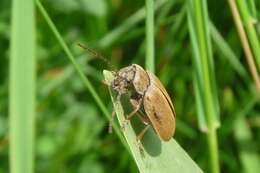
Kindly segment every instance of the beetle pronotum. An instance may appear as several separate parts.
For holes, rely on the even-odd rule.
[[[130,120],[134,115],[138,115],[146,126],[140,133],[137,137],[137,140],[141,140],[147,130],[148,130],[149,126],[152,126],[161,140],[165,141],[169,141],[174,134],[175,130],[175,118],[176,114],[173,105],[169,96],[166,90],[157,77],[153,73],[146,71],[140,66],[136,64],[134,64],[127,67],[121,69],[115,73],[115,78],[111,84],[112,89],[116,91],[118,95],[117,99],[120,99],[121,95],[128,93],[130,93],[130,101],[134,108],[132,112],[126,116],[126,120]]]

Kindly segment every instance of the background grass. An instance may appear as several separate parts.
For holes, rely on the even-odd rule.
[[[137,172],[137,168],[132,158],[115,134],[109,135],[107,131],[108,121],[93,99],[64,53],[62,47],[58,43],[41,13],[38,9],[35,16],[37,28],[37,87],[36,123],[35,160],[35,172],[86,172],[101,173],[111,169],[115,172]],[[98,0],[94,1],[84,0],[71,1],[67,0],[44,0],[43,4],[75,57],[77,62],[99,95],[109,112],[112,112],[112,104],[106,86],[101,83],[103,69],[109,68],[106,64],[87,55],[77,44],[81,43],[93,48],[105,55],[118,69],[135,62],[145,67],[145,2],[135,0],[115,1]],[[219,148],[219,163],[222,172],[248,172],[259,169],[257,164],[249,163],[259,163],[259,153],[260,139],[259,104],[253,81],[250,75],[241,44],[227,1],[222,0],[217,2],[208,0],[208,12],[212,27],[220,34],[212,36],[212,50],[215,67],[216,85],[219,101],[221,126],[218,130]],[[178,142],[205,172],[209,172],[207,143],[204,134],[199,130],[193,82],[192,49],[186,13],[186,2],[179,0],[172,1],[162,0],[157,0],[154,5],[156,9],[155,14],[155,65],[156,73],[166,87],[173,99],[177,114],[177,128],[175,138]],[[9,62],[10,53],[9,42],[11,37],[10,28],[11,5],[9,0],[1,0],[0,5],[0,49],[2,58],[0,72],[0,172],[9,172],[8,148],[10,143],[8,137],[8,106]],[[251,0],[247,8],[252,9],[249,14],[259,19],[260,2]],[[259,31],[258,24],[254,25],[255,31]],[[259,32],[253,40],[259,40]]]

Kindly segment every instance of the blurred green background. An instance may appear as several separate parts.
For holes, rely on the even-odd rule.
[[[36,172],[43,173],[56,173],[60,172],[75,173],[104,173],[110,170],[114,173],[129,172],[133,173],[139,172],[132,158],[120,142],[116,134],[108,134],[108,121],[98,108],[90,94],[86,89],[49,28],[41,14],[36,9],[37,41],[37,75],[36,142]],[[132,15],[144,7],[144,1],[131,0],[43,0],[43,4],[68,45],[72,50],[82,68],[91,81],[109,110],[113,110],[107,87],[102,82],[102,69],[112,69],[101,60],[91,57],[76,44],[80,43],[93,48],[108,58],[117,69],[133,63],[137,63],[144,66],[145,49],[144,45],[145,31],[145,23],[143,14]],[[219,150],[220,163],[222,172],[227,173],[244,171],[249,172],[258,168],[260,163],[254,164],[259,161],[260,137],[260,107],[252,78],[249,73],[240,42],[227,1],[221,0],[217,1],[208,1],[209,16],[213,24],[224,38],[223,42],[228,44],[242,65],[240,71],[213,41],[213,49],[217,89],[220,105],[220,112],[221,126],[218,130]],[[166,1],[156,12],[155,21],[156,35],[155,39],[156,47],[156,73],[166,87],[174,102],[177,114],[177,128],[175,138],[186,151],[205,172],[209,171],[207,143],[204,132],[199,131],[192,78],[193,80],[192,52],[184,0]],[[1,54],[0,73],[0,173],[9,172],[8,149],[8,77],[10,26],[10,15],[11,5],[9,0],[0,0],[0,50]],[[260,1],[255,1],[258,9],[257,15],[260,16]]]

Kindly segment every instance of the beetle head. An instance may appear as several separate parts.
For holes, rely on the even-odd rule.
[[[135,74],[135,66],[133,65],[126,67],[119,70],[115,75],[116,77],[112,83],[112,88],[118,92],[120,94],[125,94],[128,90],[129,92],[130,87],[132,86],[132,82],[134,78]]]

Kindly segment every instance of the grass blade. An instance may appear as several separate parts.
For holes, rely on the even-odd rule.
[[[237,4],[243,23],[244,26],[247,34],[248,40],[250,43],[251,48],[254,55],[255,60],[258,67],[258,71],[260,71],[260,43],[259,38],[257,34],[257,32],[255,28],[254,23],[253,21],[255,20],[250,13],[248,6],[248,1],[242,0],[237,0],[235,3]],[[253,5],[252,3],[251,5]]]
[[[168,142],[161,142],[155,134],[151,128],[144,137],[142,144],[145,148],[141,149],[136,140],[136,133],[134,128],[129,124],[123,131],[125,137],[134,158],[139,169],[140,173],[166,173],[170,172],[195,173],[202,173],[201,169],[197,165],[178,144],[173,138]],[[117,117],[122,127],[122,123],[125,119],[124,115],[124,111],[120,102],[119,103],[110,89],[111,96],[117,116]],[[109,83],[115,78],[110,71],[104,71],[105,80]]]
[[[10,122],[10,167],[11,173],[32,173],[34,168],[34,159],[33,155],[34,145],[34,130],[35,108],[35,78],[36,74],[35,63],[35,36],[34,1],[30,0],[23,1],[17,0],[12,0],[12,12],[11,35],[11,40],[10,73],[10,83],[9,90],[10,100],[9,104]]]
[[[248,3],[250,11],[252,15],[252,16],[256,18],[257,16],[257,12],[256,5],[254,0],[250,0],[248,1],[249,5]]]
[[[258,67],[258,70],[254,59],[254,53],[250,46],[250,39],[247,38],[246,32],[243,25],[236,2],[233,0],[228,0],[235,23],[243,48],[244,49],[245,57],[249,66],[250,71],[255,83],[257,91],[260,93],[260,78],[258,73],[259,69]],[[255,55],[256,60],[257,59],[257,55]],[[257,39],[256,37],[255,39]]]
[[[206,122],[207,130],[207,137],[210,157],[211,173],[220,173],[218,154],[218,148],[217,135],[216,128],[220,125],[219,118],[219,105],[216,90],[216,82],[215,77],[212,50],[211,45],[209,25],[210,25],[208,17],[206,0],[202,0],[194,1],[190,0],[188,8],[188,20],[191,39],[192,46],[194,55],[193,58],[195,70],[195,76],[194,80],[198,80],[195,83],[196,94],[198,102],[197,103],[199,108],[198,110],[198,114],[204,113],[204,115],[200,115],[198,116],[200,124]],[[205,129],[205,124],[201,124],[200,127]]]
[[[154,0],[146,0],[146,69],[154,73],[155,69],[154,64]]]

